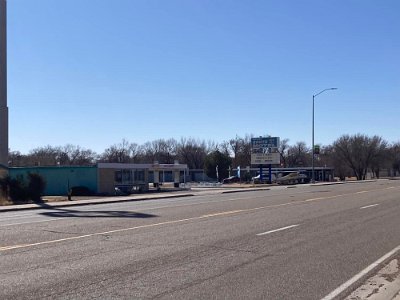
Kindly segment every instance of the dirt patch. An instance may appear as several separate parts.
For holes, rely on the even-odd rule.
[[[3,198],[0,198],[0,206],[12,205],[13,203]]]
[[[68,197],[66,196],[46,196],[42,198],[42,202],[44,203],[53,202],[68,201]],[[0,206],[18,205],[25,204],[31,204],[36,203],[30,200],[22,202],[18,202],[16,203],[12,201],[8,200],[4,198],[0,198]],[[73,196],[71,200],[74,201],[80,200],[95,199],[102,198],[99,196]]]
[[[53,202],[68,201],[68,197],[66,196],[45,196],[41,199],[45,202]],[[97,199],[101,198],[101,196],[72,196],[71,199],[73,201],[82,200]]]

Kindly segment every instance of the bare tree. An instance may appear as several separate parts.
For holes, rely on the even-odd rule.
[[[334,169],[335,175],[339,177],[341,181],[342,180],[345,180],[346,177],[349,177],[353,175],[353,172],[351,168],[349,168],[347,164],[345,164],[340,156],[336,155],[335,150],[333,145],[327,145],[329,146],[325,146],[321,147],[320,153],[316,161],[316,166],[326,166],[333,167]]]
[[[251,140],[252,136],[251,135],[247,135],[243,138],[237,136],[233,139],[229,140],[230,149],[232,154],[233,154],[233,164],[235,167],[240,166],[250,166],[251,164]]]
[[[400,142],[398,142],[393,144],[388,147],[388,153],[387,151],[388,158],[390,165],[393,170],[394,174],[392,175],[396,176],[398,172],[399,174],[400,172]]]
[[[311,151],[310,150],[307,146],[305,142],[298,142],[294,145],[289,147],[287,151],[287,166],[290,167],[300,167],[304,166],[309,165],[310,159],[310,155]]]
[[[282,167],[286,168],[288,164],[288,161],[289,139],[284,139],[280,141],[280,144],[278,148],[278,152],[280,153],[280,157],[281,165]]]
[[[58,165],[59,161],[59,155],[60,151],[59,147],[53,147],[49,145],[47,146],[41,147],[31,150],[27,156],[26,163],[26,165],[28,165],[35,166],[33,165],[42,166],[53,166]]]
[[[9,165],[12,167],[18,167],[26,165],[26,155],[23,155],[21,152],[17,151],[9,151]]]
[[[71,144],[68,144],[63,147],[59,147],[59,163],[62,165],[91,165],[95,163],[97,156],[97,154],[91,150],[82,148],[80,146],[76,146]]]
[[[333,143],[335,153],[338,157],[340,159],[352,169],[358,180],[364,180],[366,176],[368,169],[374,167],[376,168],[380,166],[382,157],[384,156],[384,152],[388,143],[378,136],[369,137],[362,134],[357,134],[352,136],[348,135],[344,135]]]
[[[219,151],[219,149],[220,151],[219,144],[214,141],[210,140],[209,139],[206,143],[207,147],[207,154],[209,154],[215,151]]]
[[[156,159],[161,163],[173,164],[176,159],[177,153],[177,142],[175,139],[171,138],[167,140],[162,139],[156,140],[152,142],[153,146],[153,150],[154,148],[155,150]]]
[[[130,143],[126,140],[124,138],[120,144],[115,144],[106,149],[101,155],[100,157],[100,161],[103,162],[126,163],[136,162],[134,161],[136,160],[138,153],[138,148],[137,144],[133,143]]]
[[[177,157],[181,163],[186,163],[190,169],[204,169],[204,162],[207,155],[207,144],[203,141],[197,140],[193,138],[182,138],[178,144],[177,151]]]
[[[160,163],[173,163],[177,156],[177,144],[176,140],[171,138],[167,140],[161,139],[155,140],[151,142],[147,142],[140,147],[141,157],[142,162],[152,162],[157,161]]]
[[[223,154],[227,156],[232,157],[233,154],[230,148],[230,144],[229,141],[222,141],[221,143],[217,144],[218,151]]]
[[[97,157],[96,153],[91,150],[82,148],[80,146],[76,146],[69,144],[62,147],[60,146],[52,147],[54,146],[48,146],[36,148],[32,150],[27,154],[22,154],[18,151],[10,151],[9,155],[10,165],[13,166],[44,166],[67,165],[91,165],[95,163]]]

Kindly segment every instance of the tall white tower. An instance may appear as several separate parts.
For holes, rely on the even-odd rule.
[[[0,167],[8,167],[8,117],[7,94],[7,39],[6,0],[0,0]]]

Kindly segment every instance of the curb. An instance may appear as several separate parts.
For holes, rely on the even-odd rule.
[[[42,209],[46,208],[47,209],[54,209],[67,207],[74,206],[83,206],[90,205],[107,204],[127,202],[132,202],[150,200],[165,199],[176,198],[191,197],[196,195],[194,194],[185,194],[181,195],[171,195],[159,197],[143,197],[139,198],[121,199],[100,200],[94,199],[96,200],[77,200],[80,202],[70,202],[57,205],[45,203],[41,204],[29,204],[33,206],[23,207],[16,205],[9,205],[13,207],[10,207],[5,206],[5,208],[0,207],[0,213],[4,212],[17,211],[27,210]]]
[[[252,189],[240,190],[226,191],[222,191],[221,194],[229,194],[233,193],[250,192],[265,191],[272,190],[269,188],[265,188],[261,189]]]

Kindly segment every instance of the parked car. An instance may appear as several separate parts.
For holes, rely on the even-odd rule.
[[[311,180],[307,177],[307,175],[299,173],[300,172],[293,172],[285,176],[279,177],[275,181],[279,184],[292,184],[303,183],[307,183]]]
[[[236,176],[230,176],[230,177],[223,179],[222,182],[223,184],[227,184],[231,183],[240,182],[240,178]]]
[[[252,179],[253,183],[258,184],[256,183],[261,183],[260,176],[260,174],[256,175],[258,176],[252,177]],[[262,183],[269,182],[269,174],[263,174],[263,178]],[[274,182],[276,178],[275,174],[272,174],[272,182]]]

